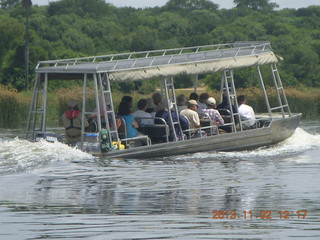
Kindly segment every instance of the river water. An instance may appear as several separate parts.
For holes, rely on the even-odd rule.
[[[224,153],[203,153],[159,159],[147,160],[121,159],[115,160],[97,158],[59,143],[53,144],[45,142],[31,143],[24,140],[22,129],[10,130],[0,129],[0,239],[120,239],[309,239],[320,239],[320,123],[304,121],[291,138],[271,148],[263,148],[252,151]]]

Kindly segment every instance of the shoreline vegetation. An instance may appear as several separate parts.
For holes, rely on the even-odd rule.
[[[32,96],[32,92],[19,92],[13,88],[9,88],[0,84],[0,128],[24,128],[28,117],[29,107]],[[315,120],[320,118],[320,88],[306,88],[288,87],[285,91],[291,112],[298,112],[303,114],[302,119]],[[47,108],[49,121],[58,122],[60,117],[66,109],[66,101],[71,98],[78,99],[81,104],[82,91],[82,87],[76,87],[72,89],[61,88],[56,91],[48,93],[48,104]],[[263,95],[260,89],[255,87],[245,88],[237,89],[237,94],[242,94],[247,96],[248,104],[252,106],[257,114],[266,112]],[[133,104],[133,108],[135,111],[137,101],[142,98],[150,98],[152,94],[140,94],[137,92],[133,92],[129,94],[118,92],[113,95],[113,100],[115,111],[123,95],[131,95],[134,99]],[[267,91],[269,98],[271,107],[277,100],[275,96],[275,89],[268,88]],[[200,93],[207,92],[219,102],[220,99],[218,91],[202,89],[196,92]],[[176,96],[182,93],[188,97],[191,92],[193,92],[193,89],[176,89]],[[94,108],[93,96],[89,97],[88,106]]]

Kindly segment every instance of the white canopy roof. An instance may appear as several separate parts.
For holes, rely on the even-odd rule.
[[[215,72],[232,69],[276,63],[280,60],[271,50],[270,42],[237,42],[233,44],[213,45],[184,48],[170,49],[142,52],[138,52],[119,54],[82,58],[48,61],[43,61],[39,62],[35,73],[47,73],[50,78],[55,79],[67,78],[68,74],[74,76],[81,74],[107,73],[111,81],[134,81],[169,76],[174,76],[180,74],[202,74]]]

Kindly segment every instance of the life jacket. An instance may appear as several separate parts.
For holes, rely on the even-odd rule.
[[[72,128],[81,130],[81,128],[79,127],[75,127],[73,124],[73,120],[79,116],[80,112],[80,110],[77,110],[72,109],[68,110],[65,114],[66,118],[70,120],[70,126],[66,127],[65,129],[67,130],[72,129]]]

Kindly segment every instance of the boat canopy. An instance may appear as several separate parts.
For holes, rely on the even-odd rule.
[[[110,81],[137,81],[163,77],[167,77],[182,74],[196,75],[217,72],[232,69],[269,64],[276,64],[281,59],[273,53],[269,42],[237,42],[229,44],[223,44],[171,49],[160,50],[107,55],[59,60],[39,61],[35,72],[48,74],[48,79],[69,79],[82,78],[84,74],[88,74],[107,73]]]

